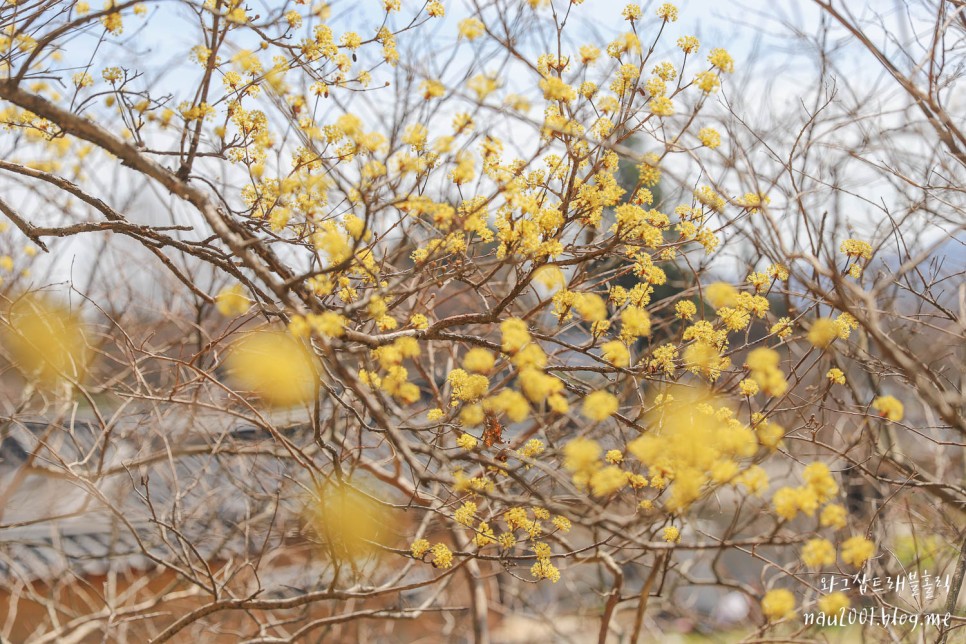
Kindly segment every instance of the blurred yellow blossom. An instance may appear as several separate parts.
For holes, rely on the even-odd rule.
[[[313,356],[302,342],[285,333],[274,331],[262,330],[246,334],[232,345],[226,359],[227,368],[233,382],[243,391],[250,391],[269,404],[284,407],[312,400],[317,389],[318,378]]]
[[[244,287],[240,284],[234,284],[223,289],[219,292],[215,299],[217,311],[223,316],[228,317],[235,317],[246,313],[251,306],[251,300],[246,296]]]
[[[792,593],[786,589],[774,589],[767,592],[761,600],[761,607],[763,615],[770,621],[777,621],[794,615],[796,602]]]
[[[875,551],[875,546],[873,542],[862,536],[853,536],[842,543],[841,554],[842,561],[857,568],[861,568],[868,559],[872,557]]]
[[[28,294],[15,301],[9,310],[2,332],[3,345],[10,352],[12,359],[27,378],[36,378],[45,385],[52,385],[64,379],[75,380],[83,378],[91,356],[84,327],[79,317],[68,309],[48,298],[37,294]]]
[[[904,406],[898,399],[890,395],[877,397],[872,403],[872,407],[879,412],[881,416],[891,421],[896,422],[901,421],[904,415]]]

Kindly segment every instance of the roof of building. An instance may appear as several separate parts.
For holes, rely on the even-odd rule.
[[[192,427],[155,427],[145,418],[104,427],[94,422],[9,421],[0,426],[0,582],[5,584],[62,577],[96,575],[112,570],[150,569],[160,559],[182,566],[198,566],[201,562],[260,552],[277,546],[286,538],[284,525],[298,519],[300,490],[297,486],[290,462],[270,433],[250,425],[224,426],[225,418],[190,419]],[[298,424],[290,431],[305,431]]]

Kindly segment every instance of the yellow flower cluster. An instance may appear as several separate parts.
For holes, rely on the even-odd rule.
[[[840,246],[840,251],[850,257],[867,260],[871,259],[873,251],[872,246],[867,242],[854,239],[846,239]]]
[[[808,516],[813,516],[820,505],[829,501],[838,491],[838,485],[825,464],[820,462],[815,462],[807,466],[802,474],[806,484],[797,488],[783,487],[776,491],[772,500],[776,513],[782,518],[788,520],[794,519],[800,511]]]
[[[721,136],[719,132],[713,128],[709,127],[703,127],[697,133],[697,137],[703,146],[711,149],[715,149],[719,147],[721,143]]]
[[[458,523],[465,526],[470,526],[475,522],[474,518],[478,508],[475,502],[467,501],[458,509],[454,513],[454,520]]]
[[[611,393],[604,391],[596,391],[587,395],[584,399],[582,407],[582,412],[585,417],[596,422],[600,422],[608,418],[617,412],[619,405],[618,399]]]
[[[473,435],[463,433],[457,440],[457,445],[462,448],[468,451],[475,449],[478,443],[478,441]]]
[[[486,376],[478,374],[471,375],[462,369],[456,369],[451,371],[447,378],[452,388],[452,394],[457,400],[473,402],[478,400],[484,396],[489,389],[489,381]]]
[[[759,472],[753,472],[742,479],[739,475],[741,469],[738,460],[754,455],[758,447],[754,432],[736,419],[727,407],[715,407],[713,398],[699,402],[683,390],[672,402],[662,406],[654,414],[649,431],[627,444],[628,451],[647,468],[652,477],[651,486],[664,487],[668,478],[673,482],[665,506],[670,512],[682,512],[700,497],[707,485],[744,482],[752,486],[760,485]]]
[[[843,542],[841,552],[841,557],[844,562],[857,568],[861,568],[867,560],[871,558],[875,552],[875,546],[873,542],[862,536],[854,536]]]
[[[794,596],[788,589],[772,589],[765,594],[761,601],[761,607],[763,615],[770,621],[777,621],[794,615],[796,603]]]
[[[875,398],[871,406],[879,412],[881,416],[893,422],[897,422],[901,421],[904,415],[904,406],[898,399],[890,395]]]
[[[839,338],[839,329],[834,320],[825,317],[814,320],[807,336],[808,341],[814,346],[821,349],[826,348]]]
[[[317,369],[314,357],[304,343],[283,332],[262,330],[247,334],[233,344],[226,360],[231,378],[242,390],[253,392],[270,405],[286,407],[311,400],[315,396],[318,380]]]
[[[534,551],[533,578],[559,580],[543,530],[570,531],[571,520],[542,508],[479,509],[508,478],[507,460],[518,458],[520,467],[555,467],[558,451],[504,423],[533,419],[532,432],[573,421],[583,426],[558,454],[576,489],[602,503],[630,496],[642,511],[680,516],[721,486],[760,496],[770,488],[765,466],[750,462],[759,453],[772,457],[787,433],[768,408],[745,417],[711,394],[690,395],[667,382],[721,381],[754,412],[754,396],[785,397],[790,387],[778,350],[762,346],[747,353],[743,370],[732,370],[730,338],[763,336],[753,324],[769,315],[769,295],[791,276],[781,263],[752,270],[743,286],[678,279],[677,270],[693,254],[712,255],[726,237],[717,225],[767,208],[768,195],[736,192],[703,173],[680,205],[668,204],[661,168],[677,170],[679,157],[721,148],[723,133],[693,117],[735,70],[735,58],[719,47],[695,61],[701,45],[695,36],[680,36],[673,60],[655,61],[643,34],[648,19],[639,3],[623,7],[621,32],[610,41],[536,55],[532,79],[514,94],[488,62],[452,87],[447,69],[411,79],[414,109],[388,127],[364,111],[350,113],[338,92],[382,88],[379,69],[399,63],[402,0],[381,0],[372,32],[327,22],[328,6],[286,8],[276,16],[285,46],[269,38],[249,49],[200,43],[183,54],[193,70],[219,79],[209,92],[161,106],[155,98],[131,94],[129,71],[102,63],[66,76],[78,92],[101,83],[111,111],[130,110],[132,144],[154,139],[150,127],[184,128],[185,149],[202,146],[191,180],[204,164],[226,157],[239,186],[225,203],[239,203],[245,218],[241,230],[259,235],[281,247],[305,254],[302,279],[280,281],[292,297],[304,298],[296,312],[260,304],[259,312],[288,317],[287,333],[258,331],[244,335],[225,356],[231,382],[272,406],[292,406],[314,400],[323,376],[312,350],[336,348],[358,361],[358,379],[397,411],[400,405],[454,460],[487,461],[475,474],[453,473],[452,489],[461,495],[451,521],[474,531],[473,542],[479,548],[499,543],[502,555],[526,539]],[[802,486],[781,488],[769,499],[781,519],[819,513],[819,525],[840,530],[848,523],[844,507],[831,503],[839,488],[826,465],[813,463],[804,469]],[[64,349],[62,358],[13,353],[23,370],[81,375],[86,338],[67,320],[48,322],[42,314],[29,340]],[[451,98],[511,114],[539,106],[534,132],[542,138],[539,157],[516,159],[517,140],[501,140],[480,110],[467,105],[451,110]],[[473,284],[466,301],[493,315],[455,317],[410,288],[448,289],[455,283]],[[806,321],[808,342],[824,350],[860,327],[852,315]],[[456,22],[455,46],[489,56],[489,13],[475,13]],[[56,125],[21,110],[3,108],[2,126],[68,147]],[[212,299],[218,313],[229,318],[247,315],[262,287],[246,281],[225,288]],[[653,139],[632,163],[615,147],[636,131],[657,131],[674,121],[693,125],[671,143]],[[595,360],[586,373],[571,374],[551,325],[562,334],[577,328],[588,335],[586,346],[566,347]],[[230,31],[262,30],[240,0],[225,0],[217,6]],[[800,558],[807,567],[831,565],[838,554],[832,541],[817,537],[804,544]],[[419,538],[409,549],[442,570],[455,562],[449,546]],[[849,238],[839,246],[856,278],[874,255],[871,243]],[[791,592],[773,589],[762,600],[768,619],[784,619],[796,609]],[[112,36],[123,33],[121,5],[110,0],[91,22]],[[871,542],[855,536],[841,545],[842,561],[859,567],[875,552]],[[526,295],[492,309],[487,280],[505,280]],[[903,420],[903,404],[893,396],[880,396],[870,406],[890,422]],[[579,262],[613,256],[628,268],[588,275]],[[650,21],[663,30],[680,18],[676,5],[659,2]],[[3,51],[30,52],[37,42],[11,31],[3,37]],[[418,9],[412,25],[446,15],[443,3],[433,0]],[[769,329],[782,341],[793,335],[792,317],[781,317]],[[680,529],[661,518],[664,540],[678,543]],[[661,286],[683,283],[689,288],[676,303]],[[386,250],[399,238],[410,244],[399,261]],[[643,379],[660,394],[649,407],[640,391]],[[829,384],[846,384],[844,367],[826,371]],[[292,77],[308,63],[313,74],[305,84]],[[423,342],[434,342],[432,359],[420,360]],[[822,610],[848,604],[829,594]],[[641,431],[625,443],[614,430]],[[13,259],[3,256],[0,271],[13,271]],[[91,8],[79,1],[73,14],[83,17]],[[637,169],[638,180],[629,186],[624,171]],[[548,6],[548,0],[528,0],[534,11]],[[498,442],[487,456],[475,451]],[[567,389],[587,394],[568,400]]]
[[[846,510],[843,506],[836,504],[828,504],[823,509],[820,515],[820,525],[823,527],[831,527],[835,529],[839,529],[844,528],[847,524],[847,514]]]
[[[531,568],[531,574],[536,580],[547,579],[554,583],[558,582],[561,576],[558,569],[554,566],[549,558],[543,557],[539,557]]]
[[[215,298],[216,307],[219,313],[226,317],[233,317],[244,314],[251,307],[251,301],[245,295],[244,287],[240,284],[235,284],[221,290]]]
[[[836,551],[834,545],[826,539],[820,538],[816,538],[808,541],[802,548],[801,557],[803,563],[807,566],[813,568],[834,564],[836,559]]]
[[[442,569],[450,568],[453,563],[453,554],[449,548],[443,543],[437,543],[433,545],[425,539],[417,539],[410,545],[410,552],[415,559],[423,559],[427,553],[431,553],[431,562],[434,567]]]
[[[851,606],[851,602],[847,595],[841,591],[837,591],[824,596],[818,600],[818,609],[827,615],[836,615],[847,609]]]
[[[788,384],[784,374],[779,367],[780,361],[780,356],[777,351],[767,348],[758,348],[748,354],[745,365],[750,371],[751,378],[767,396],[781,396],[788,390]],[[753,395],[758,392],[752,392],[746,395]]]

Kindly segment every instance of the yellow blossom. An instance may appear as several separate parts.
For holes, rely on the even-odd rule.
[[[457,445],[463,449],[469,451],[475,449],[478,443],[478,441],[473,435],[463,433],[457,440]]]
[[[676,316],[684,320],[691,320],[697,311],[696,305],[692,302],[688,300],[678,302],[675,306],[675,310]]]
[[[890,395],[877,397],[872,403],[872,407],[879,412],[881,416],[893,422],[898,422],[902,420],[904,413],[904,406],[898,399]]]
[[[694,81],[695,85],[705,93],[711,93],[715,92],[719,89],[721,84],[718,75],[713,72],[707,71],[702,71],[697,74]]]
[[[547,579],[554,583],[560,580],[560,571],[551,563],[550,559],[544,558],[540,558],[531,566],[531,574],[536,579]]]
[[[519,451],[520,455],[525,458],[533,458],[539,455],[545,451],[545,446],[543,442],[538,439],[530,439]]]
[[[564,467],[571,472],[577,472],[592,471],[598,467],[602,449],[597,442],[590,439],[582,438],[575,438],[568,443],[564,448]]]
[[[105,4],[104,10],[108,12],[100,18],[102,24],[107,32],[113,35],[120,35],[123,31],[123,20],[120,11],[111,11],[115,5],[114,0],[108,0]]]
[[[606,319],[607,315],[606,301],[597,294],[580,292],[575,294],[573,307],[581,316],[586,321],[594,322]]]
[[[412,315],[410,319],[410,323],[414,328],[419,329],[423,329],[428,328],[429,324],[428,318],[424,314],[418,313]]]
[[[634,306],[629,306],[621,313],[621,336],[625,341],[629,341],[638,337],[651,335],[651,324],[650,317],[645,309]]]
[[[616,466],[612,465],[597,470],[592,474],[589,481],[592,494],[595,496],[606,496],[618,491],[627,484],[627,479],[622,470]]]
[[[760,443],[764,446],[772,449],[776,449],[784,437],[786,430],[776,423],[764,421],[756,425],[756,432]]]
[[[761,467],[757,465],[752,465],[733,480],[736,485],[742,485],[747,489],[749,493],[758,495],[768,487],[768,476],[765,470]]]
[[[623,9],[621,13],[623,18],[629,21],[634,21],[640,18],[642,14],[642,10],[640,5],[634,4],[627,4]]]
[[[247,335],[233,345],[227,359],[229,370],[233,379],[242,389],[254,392],[267,402],[274,405],[287,406],[311,399],[315,394],[317,378],[312,356],[303,343],[286,334],[270,331],[259,331]]]
[[[489,373],[494,367],[496,358],[490,351],[481,347],[474,347],[464,356],[463,365],[468,371],[479,373]]]
[[[846,384],[846,378],[844,374],[840,369],[836,368],[832,368],[827,372],[826,376],[827,380],[831,383],[842,385]]]
[[[872,256],[873,250],[872,246],[867,242],[854,239],[846,239],[840,246],[840,251],[850,257],[858,258],[866,260],[870,260]]]
[[[771,327],[769,333],[777,335],[780,339],[785,339],[791,335],[793,331],[791,324],[791,319],[786,317],[782,317]]]
[[[838,331],[838,337],[843,340],[849,338],[852,330],[859,328],[859,322],[855,317],[848,313],[842,313],[834,320]]]
[[[459,508],[454,513],[454,520],[460,524],[469,527],[475,522],[474,517],[477,510],[477,504],[471,501],[467,501]]]
[[[761,607],[763,615],[770,621],[777,621],[794,615],[795,609],[795,599],[793,594],[787,589],[774,589],[767,592],[761,601]]]
[[[585,417],[593,421],[598,422],[605,420],[617,412],[619,405],[618,399],[613,395],[605,391],[596,391],[587,395],[584,399],[582,407],[582,412]]]
[[[818,498],[814,491],[808,487],[793,488],[789,487],[783,487],[776,491],[772,498],[773,505],[778,515],[787,520],[793,520],[800,510],[808,515],[813,515],[818,505]]]
[[[431,550],[432,556],[432,565],[436,568],[446,569],[451,567],[453,562],[453,555],[449,548],[444,544],[438,543],[433,545]]]
[[[457,399],[463,401],[474,401],[479,399],[485,395],[489,388],[489,381],[485,375],[471,375],[462,369],[455,369],[449,373],[447,379],[452,386],[452,395]]]
[[[84,375],[90,356],[84,327],[78,317],[67,309],[45,298],[33,294],[17,299],[9,311],[9,325],[2,328],[3,343],[24,375],[38,378],[43,384],[54,384],[63,379],[79,379]]]
[[[704,127],[698,131],[697,136],[702,145],[710,149],[715,149],[720,146],[721,140],[719,132],[713,128],[709,127]]]
[[[559,267],[552,265],[544,265],[534,272],[533,279],[548,289],[553,290],[561,287],[565,285],[566,279]]]
[[[671,99],[665,96],[656,96],[649,101],[647,105],[650,112],[655,115],[661,117],[666,117],[673,116],[675,112],[674,104]]]
[[[836,615],[847,609],[851,606],[851,601],[844,592],[839,591],[827,595],[819,599],[818,604],[818,609],[827,615]]]
[[[503,351],[514,354],[530,342],[530,336],[526,322],[517,318],[510,318],[501,323],[501,330],[503,338],[502,343],[502,347]]]
[[[844,562],[860,569],[868,559],[872,557],[875,551],[875,546],[873,542],[862,536],[854,536],[843,542],[841,550],[841,557]]]
[[[93,84],[93,77],[89,73],[85,72],[80,72],[73,74],[72,79],[73,84],[78,88],[82,88],[90,86]]]
[[[605,459],[608,463],[615,464],[620,464],[623,460],[623,455],[621,451],[616,449],[612,449],[607,451],[605,455]]]
[[[599,57],[601,52],[598,48],[592,45],[584,45],[579,48],[580,61],[585,65],[589,65],[595,62]]]
[[[704,288],[704,297],[715,310],[723,307],[733,307],[737,302],[738,292],[732,285],[722,282],[717,282],[709,285]]]
[[[734,71],[734,62],[731,56],[726,50],[719,48],[714,48],[709,52],[708,61],[715,67],[724,72],[730,73]]]
[[[519,392],[509,389],[503,389],[497,394],[486,399],[483,403],[484,410],[505,413],[511,422],[521,422],[526,419],[530,412],[530,407],[525,397]]]
[[[630,357],[629,351],[624,343],[617,340],[606,342],[601,346],[603,358],[608,362],[617,367],[626,367],[629,365]]]
[[[836,557],[836,551],[834,545],[826,539],[820,538],[816,538],[808,541],[802,548],[801,557],[803,563],[810,568],[818,568],[822,566],[831,565],[835,563]]]
[[[545,98],[548,100],[569,102],[576,98],[576,92],[573,88],[558,77],[552,76],[540,81],[539,85],[543,92]]]
[[[484,33],[485,29],[484,25],[479,19],[471,17],[460,21],[458,24],[458,29],[460,37],[471,41],[476,39]]]
[[[803,478],[808,486],[816,495],[820,502],[824,502],[834,496],[838,491],[838,485],[826,464],[819,462],[814,462],[805,467],[803,474]]]
[[[824,527],[832,527],[836,529],[844,528],[847,524],[847,513],[843,506],[836,504],[830,504],[824,507],[820,515],[820,525]]]
[[[666,22],[675,22],[678,18],[678,11],[677,7],[669,3],[664,3],[658,7],[656,13],[657,17],[661,18]]]
[[[839,333],[838,328],[832,318],[817,318],[813,323],[807,337],[808,341],[814,346],[822,349],[826,348],[839,337]]]
[[[423,557],[430,549],[431,545],[426,539],[418,539],[413,541],[410,547],[410,551],[413,557],[418,559]]]
[[[341,38],[341,45],[346,48],[353,51],[357,49],[361,46],[362,38],[355,32],[350,31],[343,34]]]
[[[696,53],[699,48],[699,40],[694,36],[682,36],[677,41],[677,46],[686,54]]]
[[[251,301],[246,297],[244,287],[240,284],[235,284],[221,290],[215,298],[216,306],[219,313],[226,317],[233,317],[244,314],[251,307]]]
[[[743,396],[748,396],[748,397],[756,395],[759,391],[759,385],[754,379],[743,379],[739,384],[739,393]]]

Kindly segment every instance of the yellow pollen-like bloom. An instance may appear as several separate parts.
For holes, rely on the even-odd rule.
[[[862,536],[855,536],[848,539],[842,544],[841,555],[843,562],[861,568],[868,559],[871,558],[875,551],[875,546],[873,542]]]
[[[834,564],[836,559],[836,553],[834,545],[826,539],[816,538],[808,541],[802,548],[801,559],[806,566],[813,568]]]
[[[221,290],[215,298],[217,311],[222,315],[226,317],[233,317],[244,314],[251,307],[251,301],[246,297],[244,287],[240,284],[235,284]]]
[[[315,396],[318,379],[313,357],[304,343],[285,333],[270,331],[257,331],[243,337],[232,346],[226,361],[232,380],[243,390],[252,392],[271,405],[280,406],[289,406],[310,400]]]
[[[833,320],[829,318],[819,318],[813,322],[812,327],[809,331],[807,338],[810,343],[814,346],[822,349],[826,348],[839,337],[839,331],[837,326]]]
[[[17,300],[9,311],[9,325],[2,328],[2,342],[10,352],[16,364],[27,377],[37,378],[43,384],[52,385],[65,379],[78,379],[84,376],[90,356],[84,327],[76,315],[49,300],[39,296],[29,295]]]
[[[890,395],[877,397],[873,402],[872,407],[878,411],[882,417],[894,422],[898,422],[902,420],[904,413],[904,406],[898,399]]]
[[[787,589],[773,589],[766,593],[761,602],[762,613],[770,621],[777,621],[795,614],[795,599],[793,594]]]
[[[616,413],[619,407],[619,401],[615,396],[605,391],[595,391],[585,397],[582,408],[582,412],[585,417],[596,422],[603,421]]]
[[[818,600],[818,609],[827,615],[836,615],[847,609],[851,606],[851,601],[844,592],[838,591],[825,596]]]

